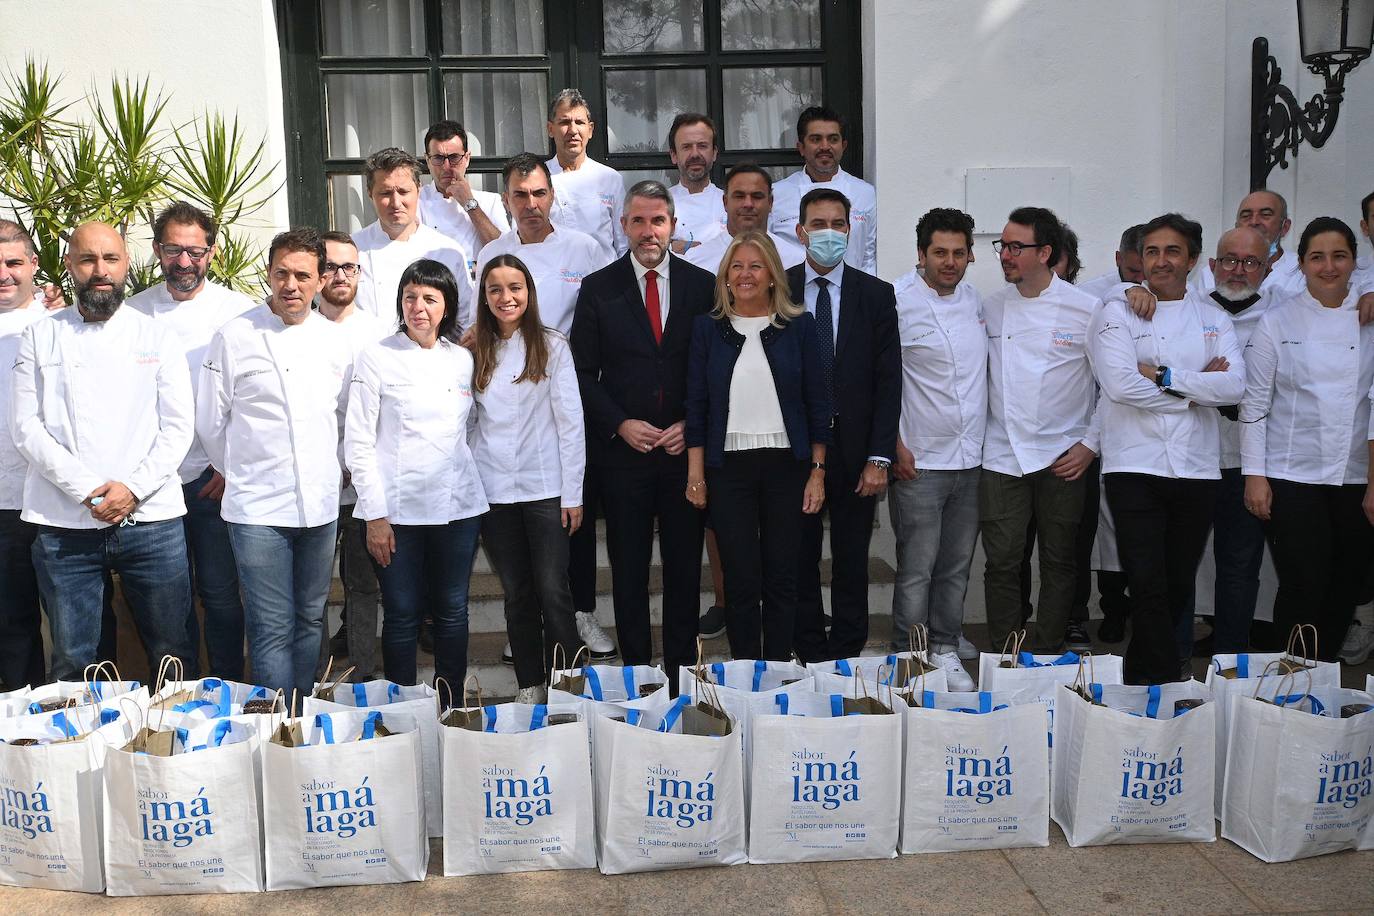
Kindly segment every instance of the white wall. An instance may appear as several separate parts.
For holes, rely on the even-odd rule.
[[[185,124],[207,110],[219,110],[230,122],[237,115],[242,132],[254,146],[261,137],[267,140],[265,160],[275,166],[271,187],[281,187],[286,173],[279,49],[271,0],[5,0],[0,9],[0,60],[5,68],[22,68],[26,54],[47,61],[51,72],[63,74],[62,90],[74,99],[95,88],[104,93],[114,76],[151,77],[151,86],[170,97],[164,126]],[[278,192],[269,206],[254,216],[254,229],[265,240],[288,223],[285,192]]]
[[[1112,269],[1112,253],[1123,228],[1168,210],[1179,210],[1203,222],[1206,248],[1232,220],[1236,204],[1248,187],[1250,44],[1255,35],[1266,35],[1291,87],[1296,79],[1300,98],[1311,95],[1321,82],[1302,68],[1297,58],[1296,5],[1290,0],[960,0],[864,0],[866,170],[880,188],[879,272],[889,279],[915,266],[915,221],[931,206],[965,207],[965,171],[972,168],[1069,167],[1073,189],[1065,218],[1080,235],[1086,277]],[[1296,235],[1308,219],[1325,213],[1358,220],[1358,199],[1374,187],[1374,63],[1366,62],[1347,80],[1347,101],[1335,134],[1322,150],[1303,149],[1296,166],[1276,171],[1270,182],[1291,200]],[[1002,282],[989,235],[978,236],[970,279],[986,292]]]

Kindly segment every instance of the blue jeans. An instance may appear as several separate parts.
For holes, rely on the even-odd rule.
[[[53,646],[50,676],[56,680],[80,679],[85,667],[97,661],[107,572],[119,573],[124,594],[148,654],[149,670],[156,671],[161,657],[171,654],[187,664],[195,650],[189,639],[187,617],[193,612],[183,524],[180,518],[99,529],[69,529],[40,526],[31,550],[39,587],[48,616]]]
[[[1257,599],[1265,540],[1263,523],[1243,506],[1244,479],[1239,468],[1226,468],[1221,471],[1222,477],[1217,490],[1213,530],[1213,549],[1216,567],[1213,653],[1242,653],[1247,651]]]
[[[903,650],[909,629],[918,624],[928,626],[931,650],[942,653],[956,651],[962,630],[964,605],[979,526],[979,488],[981,469],[960,470],[919,470],[916,480],[894,481],[889,490],[889,510],[896,542],[897,573],[893,601],[893,637]]]
[[[337,522],[333,520],[317,527],[292,527],[227,523],[244,597],[245,617],[253,681],[272,690],[283,689],[289,700],[294,690],[302,699],[312,691],[332,570]]]
[[[20,519],[20,510],[0,510],[0,683],[6,691],[30,685],[36,686],[46,681],[38,590],[31,548],[38,529]]]
[[[208,467],[196,480],[182,485],[187,511],[184,521],[193,586],[203,608],[205,645],[211,675],[242,682],[244,671],[244,614],[234,556],[226,524],[220,516],[221,502],[215,499],[201,498],[198,493],[210,480],[214,472]],[[199,646],[201,634],[199,618],[193,613],[190,618],[190,638],[193,646]],[[188,676],[198,675],[198,653],[195,665],[188,665]]]
[[[382,650],[385,678],[401,685],[414,685],[417,680],[417,647],[419,624],[427,609],[432,616],[436,674],[451,685],[461,685],[466,675],[468,639],[468,597],[470,576],[477,548],[480,525],[480,516],[437,525],[392,525],[396,549],[388,566],[374,565],[381,590],[384,612]]]

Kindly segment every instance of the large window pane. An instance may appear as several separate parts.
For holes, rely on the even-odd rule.
[[[609,53],[687,52],[704,50],[702,22],[702,0],[603,0],[604,52]]]
[[[653,180],[658,181],[668,187],[676,183],[678,179],[678,172],[676,168],[671,169],[619,170],[626,192],[636,183],[645,180]]]
[[[442,50],[445,55],[543,55],[546,49],[545,35],[544,0],[443,0],[441,11],[442,33]]]
[[[325,75],[326,119],[328,134],[327,150],[330,158],[360,158],[386,147],[394,146],[414,152],[428,126],[429,111],[425,75],[416,73],[378,74],[335,74]]]
[[[422,0],[323,0],[321,7],[322,48],[324,56],[390,56],[419,56],[425,53],[425,32]]]
[[[547,76],[542,72],[451,72],[444,75],[445,110],[448,117],[462,122],[469,135],[469,149],[474,157],[491,156],[509,157],[526,150],[542,151],[546,149]]]
[[[721,37],[722,49],[728,51],[801,49],[813,49],[821,47],[821,36],[819,0],[722,0],[721,7],[722,30]]]
[[[376,219],[375,211],[365,189],[365,181],[363,175],[346,175],[336,174],[329,177],[329,187],[330,223],[334,229],[350,233],[355,232]]]
[[[608,149],[612,153],[665,151],[667,147],[666,133],[674,117],[681,111],[706,111],[706,74],[704,69],[661,70],[607,70],[605,74],[607,98]]]
[[[732,68],[723,70],[725,147],[732,150],[749,149],[792,148],[796,142],[795,120],[805,108],[819,103],[822,97],[820,68],[812,66],[766,68]]]

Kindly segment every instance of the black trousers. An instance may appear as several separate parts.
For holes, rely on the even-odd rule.
[[[1364,579],[1374,562],[1374,530],[1361,509],[1365,484],[1331,485],[1306,484],[1271,478],[1272,506],[1266,532],[1279,579],[1279,587],[1266,648],[1275,651],[1283,647],[1294,624],[1315,624],[1318,632],[1317,654],[1322,661],[1336,661]]]
[[[1068,621],[1086,623],[1090,618],[1088,607],[1092,593],[1092,554],[1099,524],[1100,480],[1101,458],[1095,458],[1085,472],[1083,511],[1076,537],[1074,552],[1076,580],[1073,602],[1069,611]],[[1031,608],[1032,580],[1031,561],[1036,542],[1037,521],[1033,515],[1027,527],[1026,542],[1020,571],[1022,608]]]
[[[20,510],[0,510],[0,684],[7,690],[15,690],[27,686],[38,686],[46,682],[38,587],[32,556],[32,544],[38,529],[20,519]]]
[[[1105,476],[1107,499],[1116,524],[1118,550],[1131,594],[1132,635],[1124,658],[1124,678],[1127,684],[1159,684],[1178,680],[1183,661],[1191,657],[1194,589],[1197,570],[1212,523],[1217,480],[1176,479],[1136,473],[1110,473]]]
[[[654,654],[649,609],[649,577],[656,520],[663,575],[663,659],[672,685],[677,683],[677,667],[696,662],[703,538],[702,513],[686,501],[686,456],[655,456],[656,460],[634,468],[597,467],[611,568],[614,611],[620,654],[625,665],[650,664]]]
[[[868,571],[869,549],[877,502],[876,496],[860,497],[854,491],[859,480],[847,477],[836,467],[830,467],[825,476],[825,500],[821,513],[801,516],[801,539],[799,548],[797,620],[794,647],[798,658],[804,663],[858,656],[868,638]],[[828,637],[825,630],[820,580],[820,568],[824,517],[828,517],[831,554],[831,627]]]
[[[725,452],[723,466],[707,469],[708,509],[720,549],[727,599],[726,627],[733,658],[790,661],[797,604],[797,554],[801,539],[803,493],[810,465],[795,458],[790,449],[755,449]]]

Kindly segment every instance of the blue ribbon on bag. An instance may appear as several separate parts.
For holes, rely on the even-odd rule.
[[[683,710],[692,700],[684,693],[678,697],[664,715],[656,730],[662,733],[669,733],[676,724],[681,715]]]
[[[587,689],[591,691],[591,699],[599,702],[604,700],[604,692],[598,674],[590,665],[583,667],[582,671],[584,676]]]
[[[760,689],[763,676],[767,670],[768,663],[764,660],[756,660],[754,664],[754,672],[752,684],[752,691],[757,693]]]
[[[1072,665],[1078,665],[1080,661],[1079,655],[1071,651],[1065,653],[1057,658],[1047,662],[1037,662],[1031,652],[1023,651],[1018,654],[1018,666],[1024,668],[1033,668]]]
[[[829,695],[830,703],[830,714],[833,719],[846,716],[843,704],[844,696],[837,694]],[[790,702],[789,695],[785,693],[780,693],[775,696],[775,703],[778,708],[780,715],[786,716],[790,714]],[[851,713],[856,715],[859,713]]]
[[[834,662],[836,671],[840,675],[846,677],[852,677],[853,673],[852,668],[848,661],[844,659],[839,659]]]
[[[328,714],[316,714],[314,724],[318,734],[323,737],[324,743],[330,745],[334,744],[334,739],[332,721]]]
[[[947,711],[969,714],[984,714],[1009,708],[1009,704],[1003,704],[993,705],[990,692],[983,691],[977,693],[978,701],[978,708],[956,707]],[[935,691],[925,690],[922,694],[922,708],[935,708]]]
[[[634,726],[639,724],[642,714],[639,709],[631,708],[625,710],[627,724]]]
[[[634,671],[634,667],[627,665],[622,670],[622,678],[625,690],[627,700],[635,699],[637,695]]]
[[[528,731],[535,731],[544,727],[547,717],[547,705],[543,704],[532,705],[532,713]],[[483,707],[484,719],[484,732],[495,734],[498,716],[497,707],[488,705]]]
[[[231,722],[226,719],[219,719],[211,731],[206,743],[194,746],[188,746],[189,734],[188,729],[181,727],[175,728],[176,741],[182,745],[184,752],[192,752],[204,750],[208,748],[221,746],[225,738],[229,733],[232,726]]]
[[[382,713],[375,711],[368,714],[364,719],[359,740],[370,740],[375,738],[377,725],[382,724]]]
[[[726,686],[725,681],[725,676],[724,663],[711,663],[710,669],[715,678],[715,683],[719,686]]]
[[[1305,699],[1310,701],[1311,707],[1310,712],[1315,715],[1321,716],[1325,714],[1325,705],[1313,695],[1305,693],[1294,694],[1275,696],[1273,700],[1273,705],[1283,707],[1300,703]]]

